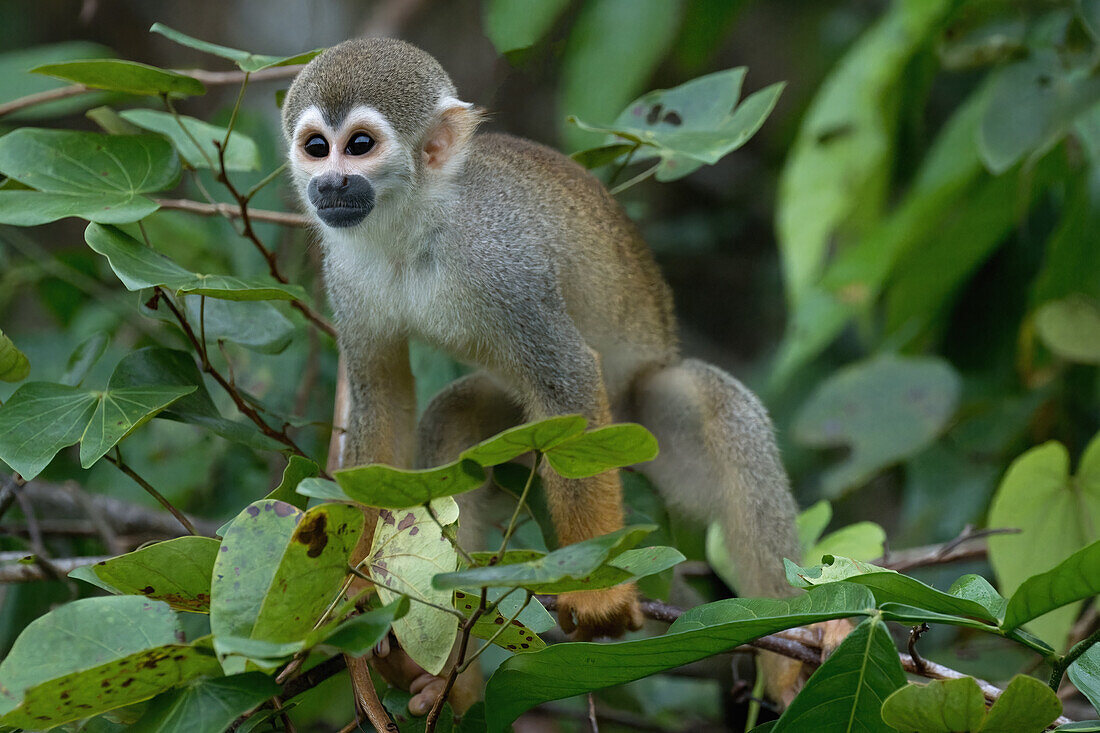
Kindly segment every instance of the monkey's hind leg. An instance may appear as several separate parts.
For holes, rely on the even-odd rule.
[[[417,431],[417,467],[424,468],[442,464],[455,459],[465,449],[522,421],[522,411],[504,390],[497,385],[487,373],[478,372],[455,381],[435,396],[420,420]],[[445,678],[427,673],[421,669],[398,647],[392,646],[385,660],[376,660],[376,665],[390,681],[410,690],[413,695],[409,703],[409,711],[416,715],[425,715],[445,686]],[[460,525],[458,538],[463,547],[473,551],[483,549],[484,533],[484,491],[479,490],[456,497],[460,505]],[[460,715],[480,697],[482,680],[479,667],[475,664],[459,676],[449,696],[452,707]]]
[[[786,581],[782,558],[802,560],[795,522],[796,507],[777,448],[770,419],[759,399],[736,379],[716,367],[697,360],[688,360],[644,375],[633,388],[633,416],[656,435],[661,453],[656,460],[640,468],[652,479],[668,503],[703,521],[717,521],[737,568],[739,594],[746,596],[786,597],[796,593]],[[762,658],[770,696],[782,702],[788,702],[798,683],[799,663],[767,653]]]

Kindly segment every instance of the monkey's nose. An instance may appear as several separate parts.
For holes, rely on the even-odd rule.
[[[322,195],[341,195],[347,192],[350,177],[333,172],[334,173],[327,173],[315,178],[317,192]]]

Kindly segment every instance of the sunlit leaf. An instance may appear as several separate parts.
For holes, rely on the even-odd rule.
[[[545,458],[554,471],[566,478],[582,478],[596,475],[612,469],[652,460],[658,455],[657,439],[642,425],[625,423],[605,426],[569,438],[545,450]]]
[[[1035,316],[1035,326],[1041,339],[1057,355],[1070,361],[1088,364],[1100,364],[1100,306],[1093,300],[1077,294],[1066,299],[1049,302],[1040,307]]]
[[[142,595],[152,599],[166,602],[176,610],[209,613],[211,576],[219,546],[219,541],[207,537],[187,536],[145,546],[126,554],[78,569],[69,575],[95,582],[87,576],[92,575],[116,593]]]
[[[801,692],[783,713],[773,729],[774,733],[812,730],[816,733],[848,733],[852,731],[877,731],[892,733],[881,717],[882,700],[907,682],[897,651],[884,621],[879,616],[873,616],[861,622],[812,675]]]
[[[143,129],[162,134],[170,139],[184,161],[194,168],[220,168],[218,151],[215,142],[220,145],[225,138],[226,129],[191,117],[180,116],[179,121],[169,112],[146,109],[135,109],[119,112],[121,118]],[[225,148],[224,157],[226,171],[258,171],[260,164],[259,152],[254,140],[234,129]]]
[[[112,268],[127,289],[136,290],[158,286],[170,289],[180,294],[194,294],[229,300],[308,300],[301,286],[280,283],[272,279],[259,277],[245,278],[228,275],[203,274],[187,271],[169,258],[144,245],[117,228],[93,223],[85,230],[85,239],[92,249],[107,258]]]
[[[10,51],[0,54],[0,103],[4,103],[26,96],[52,90],[65,85],[65,82],[30,73],[30,69],[44,64],[79,59],[87,60],[114,56],[113,52],[103,45],[86,41],[68,41],[59,43],[33,46]],[[101,93],[76,96],[36,105],[6,115],[8,120],[35,119],[45,119],[73,113],[97,104],[102,104],[106,95]]]
[[[243,71],[253,72],[272,67],[307,63],[324,49],[318,49],[291,56],[284,57],[255,54],[203,41],[187,35],[158,22],[153,24],[150,31],[164,36],[177,43],[200,51],[231,60]]]
[[[401,469],[381,464],[374,464],[336,471],[334,477],[345,495],[342,500],[350,500],[371,506],[399,509],[421,505],[438,498],[451,496],[478,488],[485,482],[485,473],[476,462],[460,459],[452,463],[432,469],[418,470]],[[315,484],[311,482],[303,490],[308,492]],[[340,498],[331,495],[324,498]]]
[[[409,613],[394,624],[394,633],[402,647],[417,664],[432,674],[438,674],[451,654],[458,622],[455,616],[419,602],[417,599],[448,608],[452,601],[451,589],[442,590],[432,587],[432,576],[453,571],[457,566],[457,553],[424,507],[392,511],[381,509],[367,565],[371,578],[379,583],[378,592],[383,602],[392,602],[397,596],[396,591],[408,595],[412,601]],[[433,500],[431,507],[443,527],[454,525],[458,518],[458,506],[451,497]]]
[[[1077,551],[1100,539],[1100,438],[1094,438],[1082,456],[1077,476],[1071,478],[1069,453],[1063,445],[1053,441],[1027,451],[1011,464],[993,498],[987,522],[991,527],[1020,529],[1020,533],[995,535],[988,538],[990,559],[1002,595],[1011,596],[1031,577],[1045,573]],[[1059,650],[1063,647],[1082,603],[1076,602],[1026,622],[1029,630]]]
[[[958,376],[947,361],[932,357],[900,357],[888,355],[843,368],[818,387],[799,413],[795,426],[795,435],[801,443],[822,448],[848,445],[852,450],[844,462],[826,472],[822,480],[825,494],[834,496],[863,483],[884,467],[923,450],[944,430],[954,412],[961,386]]]
[[[538,652],[516,655],[506,660],[491,677],[486,688],[486,718],[489,733],[502,732],[521,713],[539,704],[621,684],[693,662],[754,639],[786,628],[873,612],[874,601],[868,589],[848,584],[840,584],[814,590],[789,600],[735,598],[704,605],[685,612],[664,635],[633,641],[606,643],[564,643],[552,645]]]
[[[554,416],[541,421],[521,425],[504,431],[462,452],[461,458],[472,460],[486,467],[505,463],[530,451],[546,451],[563,442],[582,433],[587,423],[583,417],[578,415]]]
[[[202,95],[206,90],[203,84],[192,77],[137,62],[115,59],[73,61],[40,65],[30,71],[62,79],[94,88],[140,95],[161,95],[165,94]]]
[[[484,7],[486,33],[498,54],[504,55],[510,52],[527,48],[538,42],[549,30],[557,19],[569,4],[569,0],[544,0],[540,2],[528,2],[524,0],[489,0]]]

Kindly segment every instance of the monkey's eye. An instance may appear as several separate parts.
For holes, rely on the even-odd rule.
[[[370,151],[375,145],[375,140],[365,133],[359,132],[352,136],[347,145],[345,152],[349,155],[356,156],[363,155]]]
[[[308,155],[315,158],[323,158],[327,156],[329,152],[329,146],[325,138],[319,135],[312,135],[306,142],[303,148]]]

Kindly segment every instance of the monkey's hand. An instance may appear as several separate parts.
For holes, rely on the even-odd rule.
[[[577,591],[558,595],[558,623],[566,633],[574,633],[574,638],[579,641],[588,641],[601,636],[619,637],[627,630],[637,630],[642,627],[644,620],[633,584],[622,584],[611,588],[589,591]]]

